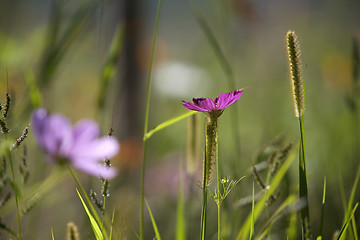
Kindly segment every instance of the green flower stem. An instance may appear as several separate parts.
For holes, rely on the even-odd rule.
[[[213,111],[206,115],[205,122],[205,152],[203,168],[203,202],[201,222],[201,240],[205,239],[206,225],[207,198],[208,189],[211,182],[213,170],[213,166],[217,161],[217,118],[220,116],[221,112]],[[217,173],[217,177],[219,178],[219,173]],[[218,187],[219,189],[219,184]]]
[[[143,159],[141,175],[141,179],[140,198],[140,240],[143,240],[144,238],[144,188],[145,172],[146,160],[147,144],[147,140],[144,140],[143,145],[144,143],[143,150]]]
[[[221,225],[221,220],[220,216],[222,215],[220,215],[221,211],[220,213],[221,208],[220,207],[221,203],[219,201],[217,204],[218,221],[218,240],[222,239],[221,238],[221,227],[220,223]]]
[[[203,187],[203,203],[202,207],[201,222],[201,240],[205,240],[206,226],[206,221],[207,203],[207,191],[208,189],[206,185],[205,187],[205,182],[204,180]],[[205,167],[205,164],[204,165]],[[204,179],[205,181],[205,178]]]
[[[216,153],[216,162],[217,180],[217,193],[218,191],[217,198],[217,204],[218,222],[218,240],[222,239],[221,238],[221,208],[220,206],[222,201],[221,197],[220,186],[221,182],[220,175],[219,167],[218,148],[218,129],[216,125],[215,131],[215,135]]]
[[[106,201],[107,197],[105,195],[103,198],[103,205],[102,212],[101,227],[101,231],[104,231],[104,222],[106,207]]]

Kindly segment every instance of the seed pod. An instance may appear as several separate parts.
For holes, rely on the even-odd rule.
[[[288,31],[286,38],[288,55],[290,71],[290,82],[293,99],[293,101],[295,116],[298,117],[302,116],[304,113],[304,83],[302,73],[301,52],[299,48],[299,43],[295,34],[293,31]]]

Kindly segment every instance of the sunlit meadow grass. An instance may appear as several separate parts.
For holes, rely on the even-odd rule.
[[[134,79],[114,81],[121,76],[123,56],[129,53],[129,42],[133,41],[136,21],[115,23],[108,44],[104,45],[103,26],[107,19],[105,14],[113,5],[105,1],[81,1],[70,9],[67,2],[56,0],[51,5],[45,32],[39,35],[42,41],[36,64],[23,66],[12,65],[0,75],[0,172],[0,239],[106,239],[220,239],[358,239],[359,219],[358,211],[360,170],[359,94],[360,44],[357,36],[346,44],[353,54],[346,65],[350,70],[349,90],[330,97],[324,102],[322,93],[314,94],[317,80],[313,70],[302,69],[300,56],[304,63],[316,61],[315,46],[311,42],[315,35],[303,29],[293,31],[276,33],[278,41],[268,41],[265,46],[272,50],[272,44],[281,46],[283,51],[272,52],[271,61],[279,63],[279,73],[274,80],[273,69],[260,67],[255,60],[261,59],[265,51],[259,51],[250,42],[233,44],[221,35],[229,26],[229,14],[238,11],[246,18],[257,18],[251,5],[238,5],[234,2],[215,2],[221,11],[220,15],[215,14],[200,1],[188,0],[186,8],[201,39],[201,47],[192,49],[190,34],[181,35],[181,41],[189,41],[191,64],[201,66],[217,81],[193,79],[183,95],[165,94],[153,88],[154,74],[159,68],[164,47],[164,27],[169,19],[167,13],[175,3],[158,0],[148,3],[151,8],[151,22],[142,31],[151,33],[149,50],[145,54],[138,49],[133,63],[148,62],[137,74],[147,78],[138,87],[142,93],[134,98],[120,98],[114,89],[128,87]],[[87,67],[88,62],[74,61],[71,57],[87,46],[86,35],[95,31],[91,49],[98,62]],[[142,134],[135,136],[126,135],[128,116],[119,114],[125,105],[138,114],[142,125],[136,125]],[[63,83],[68,62],[79,68],[97,68],[90,73],[82,72],[83,81]],[[252,71],[265,78],[263,83],[247,81],[238,76],[253,76]],[[95,121],[86,120],[73,127],[69,122],[89,118],[97,120],[102,128],[100,132]],[[333,63],[331,59],[323,64],[324,71],[332,72]],[[12,64],[10,56],[0,52],[1,62]],[[253,51],[248,59],[240,59],[236,46],[245,54]],[[142,101],[142,108],[137,108],[135,102],[117,100],[134,99]],[[336,119],[327,116],[334,110],[340,111]],[[347,77],[345,72],[339,72],[337,78]],[[175,72],[183,78],[189,77],[183,72]],[[335,65],[345,64],[336,57]],[[6,34],[0,31],[0,44]],[[290,109],[292,97],[295,114]],[[341,98],[344,105],[334,105]],[[181,89],[182,83],[177,82],[175,88]],[[265,93],[266,101],[258,98]],[[326,117],[320,118],[322,112],[327,112]],[[259,34],[267,39],[265,31]],[[265,90],[261,83],[271,87]]]

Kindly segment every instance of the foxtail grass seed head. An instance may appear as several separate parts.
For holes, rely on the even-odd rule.
[[[7,118],[8,112],[10,107],[11,99],[9,93],[6,93],[6,101],[4,107],[3,113],[3,117],[4,119]]]
[[[69,222],[67,225],[67,235],[66,233],[67,238],[65,239],[70,240],[80,240],[80,236],[79,234],[77,225],[73,222]]]
[[[295,116],[298,117],[302,116],[304,113],[304,83],[302,74],[301,51],[300,53],[299,43],[295,34],[293,31],[288,31],[286,38],[288,57],[289,61],[290,73],[290,82],[293,99],[294,108]]]

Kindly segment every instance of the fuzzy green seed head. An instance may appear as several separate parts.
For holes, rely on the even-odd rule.
[[[289,61],[290,73],[290,84],[292,93],[295,116],[298,117],[302,116],[304,113],[304,83],[302,75],[302,71],[301,54],[299,47],[299,43],[295,34],[293,31],[288,31],[286,38],[288,57]]]
[[[67,238],[65,239],[70,240],[80,240],[80,238],[79,234],[78,229],[75,223],[71,222],[70,221],[67,225]]]

